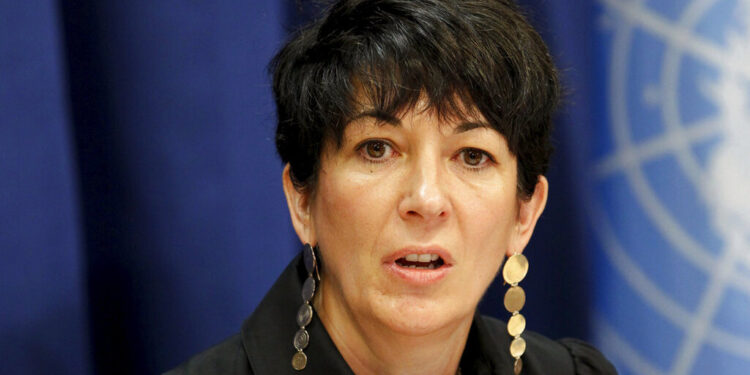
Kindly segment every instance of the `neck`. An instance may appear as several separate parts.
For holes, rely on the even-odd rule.
[[[315,303],[315,309],[320,319],[340,353],[355,374],[361,375],[380,374],[431,374],[456,375],[472,322],[473,316],[428,334],[420,335],[411,335],[394,332],[381,324],[369,322],[365,319],[355,319],[351,311],[342,308],[341,304],[327,302],[323,296],[317,295]]]

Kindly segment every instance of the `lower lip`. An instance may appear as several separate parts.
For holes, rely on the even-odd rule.
[[[442,265],[441,267],[434,269],[409,268],[400,266],[394,262],[383,264],[387,271],[414,285],[425,286],[437,283],[447,275],[450,270],[451,266],[447,265]]]

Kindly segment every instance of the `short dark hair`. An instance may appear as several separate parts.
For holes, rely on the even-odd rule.
[[[270,66],[273,76],[273,88],[277,109],[276,146],[282,161],[290,164],[290,173],[296,189],[315,189],[323,144],[332,140],[340,147],[345,127],[364,102],[385,116],[396,117],[405,110],[413,109],[421,98],[426,98],[428,109],[434,110],[442,118],[463,118],[478,110],[494,129],[506,138],[510,151],[518,160],[518,189],[521,196],[528,199],[533,193],[539,175],[546,173],[552,149],[550,140],[551,118],[558,102],[559,88],[556,70],[545,44],[512,0],[341,0],[332,5],[323,17],[296,33],[275,57]]]

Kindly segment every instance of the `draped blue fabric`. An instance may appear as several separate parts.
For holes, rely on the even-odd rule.
[[[317,12],[310,2],[268,0],[207,2],[189,1],[0,1],[0,354],[0,374],[108,374],[159,373],[236,332],[299,247],[289,221],[280,181],[282,166],[274,152],[274,110],[266,66],[289,32]],[[567,89],[554,134],[557,151],[549,176],[552,194],[527,252],[532,268],[523,284],[529,299],[524,311],[529,328],[553,337],[574,336],[596,341],[623,374],[738,374],[750,363],[749,287],[750,277],[748,198],[732,189],[750,180],[735,168],[748,144],[750,8],[743,0],[642,1],[608,0],[571,2],[527,0],[522,3],[552,49]],[[501,303],[505,287],[496,281],[479,305],[483,313],[508,318]]]
[[[67,91],[63,37],[59,30],[59,12],[52,2],[17,2],[7,1],[0,4],[0,353],[0,374],[43,373],[80,374],[92,370],[87,313],[89,302],[86,286],[80,200]]]
[[[286,4],[274,1],[191,2],[3,1],[0,5],[0,246],[1,374],[158,373],[235,332],[298,248],[288,220],[280,182],[281,165],[276,156],[273,141],[274,113],[265,66],[285,36]]]

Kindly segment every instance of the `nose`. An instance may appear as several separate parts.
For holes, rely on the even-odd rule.
[[[429,158],[423,158],[412,166],[409,176],[405,179],[404,185],[404,193],[398,207],[399,213],[402,218],[406,220],[422,220],[428,222],[434,222],[443,220],[450,216],[450,201],[447,195],[446,188],[445,174],[442,170],[439,161],[431,160],[426,160]]]

